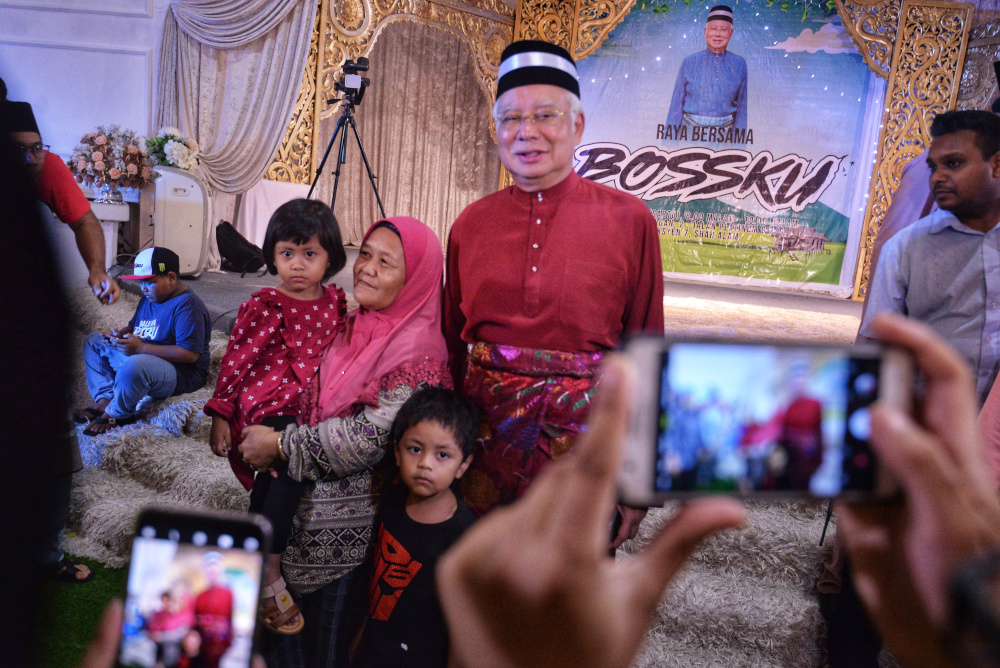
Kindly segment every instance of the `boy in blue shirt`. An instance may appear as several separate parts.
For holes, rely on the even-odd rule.
[[[90,422],[83,434],[93,436],[136,421],[136,406],[145,397],[162,398],[196,390],[204,385],[210,364],[209,343],[211,328],[210,317],[206,306],[179,278],[179,257],[172,251],[163,247],[153,247],[143,251],[135,257],[134,273],[120,279],[138,281],[144,295],[127,327],[106,332],[93,332],[84,343],[84,358],[88,389],[94,401],[92,406],[73,412],[77,422]]]
[[[350,665],[367,668],[445,668],[448,656],[448,633],[436,592],[434,572],[438,559],[476,520],[462,498],[454,493],[453,485],[465,472],[472,461],[480,419],[478,409],[466,399],[451,390],[428,388],[415,393],[399,410],[391,428],[390,437],[402,485],[396,485],[386,494],[373,535],[373,570],[368,588],[368,612]]]

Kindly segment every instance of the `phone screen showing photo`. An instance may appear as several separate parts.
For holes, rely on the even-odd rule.
[[[875,467],[868,441],[870,426],[869,407],[878,398],[880,360],[876,357],[852,357],[842,349],[693,343],[672,345],[662,356],[661,383],[654,489],[659,492],[703,491],[748,493],[761,492],[807,492],[827,499],[847,490],[871,490],[875,480]]]
[[[266,546],[259,526],[246,522],[160,513],[143,514],[133,543],[127,589],[119,665],[148,668],[174,666],[219,666],[223,668],[244,668],[250,665],[258,597]]]

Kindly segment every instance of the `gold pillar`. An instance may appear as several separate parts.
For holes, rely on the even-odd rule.
[[[863,299],[869,282],[871,251],[880,226],[899,182],[903,166],[923,151],[930,141],[929,128],[934,116],[955,107],[968,40],[968,31],[974,6],[970,4],[925,0],[907,0],[903,3],[893,51],[884,115],[879,138],[877,160],[873,173],[855,273],[853,299]]]

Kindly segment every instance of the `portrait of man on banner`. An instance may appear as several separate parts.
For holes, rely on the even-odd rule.
[[[836,11],[826,0],[789,0],[780,4],[764,0],[639,0],[594,52],[577,64],[588,123],[574,155],[574,170],[582,177],[629,193],[645,202],[657,222],[663,270],[667,277],[848,296],[853,292],[853,273],[886,86],[866,65]]]
[[[733,35],[733,11],[729,6],[717,5],[710,10],[704,29],[706,49],[684,58],[675,81],[666,123],[672,126],[683,125],[689,127],[714,127],[724,131],[732,127],[745,130],[748,125],[747,100],[747,64],[745,58],[726,50]]]

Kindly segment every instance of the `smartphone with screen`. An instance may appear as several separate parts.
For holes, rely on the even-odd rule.
[[[122,637],[118,658],[118,666],[136,667],[217,665],[223,668],[249,668],[254,648],[256,613],[265,557],[270,546],[271,530],[267,520],[257,515],[191,512],[162,508],[147,508],[139,514],[127,579]]]
[[[914,364],[908,353],[899,349],[873,345],[836,346],[741,343],[714,341],[667,341],[661,338],[643,337],[632,339],[624,349],[638,371],[635,403],[620,480],[623,501],[635,505],[657,505],[668,499],[703,493],[729,493],[747,496],[794,496],[867,498],[891,495],[897,488],[881,468],[869,443],[871,406],[878,400],[909,410],[913,394]]]

